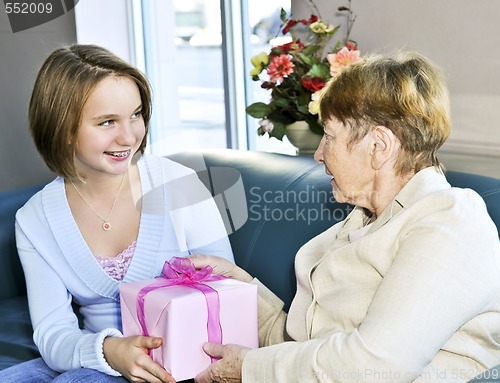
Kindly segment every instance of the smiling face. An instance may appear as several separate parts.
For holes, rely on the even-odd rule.
[[[326,173],[332,176],[331,182],[333,189],[334,198],[341,203],[346,202],[372,210],[371,202],[373,190],[373,184],[375,173],[372,166],[371,147],[372,142],[370,133],[356,143],[348,146],[349,138],[349,133],[348,128],[339,121],[333,118],[324,123],[324,135],[318,148],[315,154],[316,161],[324,164]]]
[[[78,131],[75,160],[77,171],[84,177],[102,173],[113,174],[121,174],[127,170],[131,163],[132,157],[140,146],[145,134],[145,126],[141,111],[142,107],[140,94],[137,86],[131,79],[124,77],[116,77],[110,76],[100,82],[89,96],[83,108],[81,121]]]

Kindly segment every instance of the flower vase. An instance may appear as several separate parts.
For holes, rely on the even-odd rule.
[[[313,155],[317,148],[321,140],[322,136],[312,132],[309,128],[309,125],[304,121],[298,121],[287,126],[286,131],[286,135],[291,144],[297,148],[297,155]]]

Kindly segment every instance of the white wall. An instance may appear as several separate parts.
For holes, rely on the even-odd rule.
[[[498,49],[498,21],[500,17],[500,1],[495,0],[352,0],[352,9],[358,16],[351,33],[351,38],[357,41],[362,52],[378,51],[383,52],[392,51],[404,47],[416,50],[429,57],[444,69],[447,75],[451,95],[453,130],[448,142],[443,146],[442,152],[500,156],[500,49]],[[339,5],[348,5],[348,0],[314,0],[323,18],[335,24],[342,20],[338,15],[337,9]],[[292,0],[292,8],[296,17],[307,17],[311,12],[308,0]]]
[[[54,177],[44,163],[36,150],[29,133],[27,111],[32,89],[38,70],[49,53],[61,46],[76,42],[74,14],[73,10],[51,21],[36,27],[16,33],[12,32],[6,12],[0,7],[0,137],[0,191],[47,182]]]
[[[75,8],[75,19],[78,43],[85,44],[94,44],[102,46],[108,49],[123,59],[131,63],[135,64],[135,56],[133,43],[134,39],[131,19],[132,7],[131,1],[127,0],[84,0],[79,2]]]

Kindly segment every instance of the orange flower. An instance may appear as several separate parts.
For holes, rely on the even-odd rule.
[[[279,83],[283,82],[284,78],[289,75],[293,73],[294,64],[292,62],[292,57],[286,54],[281,54],[281,55],[273,57],[267,69],[267,72],[270,77],[270,81],[275,83]]]

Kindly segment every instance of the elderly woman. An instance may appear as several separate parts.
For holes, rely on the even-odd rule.
[[[221,358],[196,378],[196,382],[366,382],[464,382],[500,361],[500,247],[497,229],[488,214],[483,201],[474,191],[452,188],[447,181],[436,155],[450,131],[448,92],[440,71],[425,58],[417,54],[402,53],[392,57],[371,56],[346,68],[327,85],[320,101],[320,113],[325,133],[314,157],[330,176],[335,200],[357,206],[347,218],[311,240],[300,249],[296,257],[297,292],[288,314],[282,311],[283,304],[276,296],[243,270],[223,260],[199,255],[191,258],[197,266],[211,264],[216,272],[259,285],[259,335],[261,348],[252,350],[233,345],[205,344],[207,354]]]

